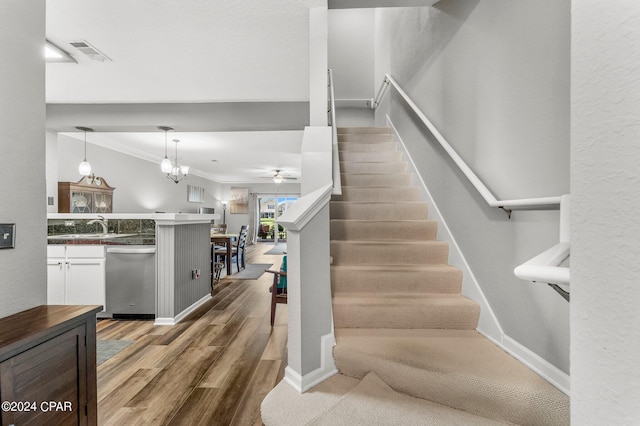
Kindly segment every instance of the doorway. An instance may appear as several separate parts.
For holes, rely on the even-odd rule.
[[[258,208],[257,240],[261,242],[272,242],[277,245],[280,242],[286,242],[287,236],[287,229],[278,223],[278,218],[298,200],[298,195],[290,194],[260,194],[258,197]]]

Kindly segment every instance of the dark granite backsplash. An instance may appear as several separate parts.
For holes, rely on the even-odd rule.
[[[97,223],[89,225],[86,223],[91,219],[48,219],[48,236],[70,234],[97,233],[101,233],[102,229],[101,225]],[[155,236],[155,221],[151,219],[112,219],[107,221],[108,233],[125,234],[144,234],[148,236]]]

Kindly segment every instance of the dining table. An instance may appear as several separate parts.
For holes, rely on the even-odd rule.
[[[233,251],[232,248],[232,244],[237,238],[239,234],[211,234],[211,242],[214,247],[214,249],[212,252],[212,256],[215,256],[214,251],[215,253],[215,246],[226,246],[226,274],[231,275],[232,267],[231,269],[232,259],[232,255]]]

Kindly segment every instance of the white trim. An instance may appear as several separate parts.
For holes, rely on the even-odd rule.
[[[389,116],[387,115],[387,122],[393,131],[400,144],[402,150],[420,183],[420,187],[424,196],[430,204],[429,209],[429,214],[430,218],[438,222],[438,229],[443,231],[440,239],[449,243],[450,247],[450,256],[457,257],[458,262],[451,258],[452,264],[463,270],[463,292],[467,287],[472,286],[478,297],[470,297],[480,304],[480,317],[477,329],[487,336],[492,336],[493,340],[499,341],[504,333],[496,316],[484,294],[479,284],[450,229],[439,210],[422,177],[418,171],[415,163],[407,150],[404,142],[398,133]]]
[[[330,201],[333,188],[331,183],[324,186],[298,199],[290,208],[286,210],[284,214],[278,218],[278,223],[282,224],[289,231],[299,231],[305,227],[307,223],[317,215]]]
[[[321,366],[317,369],[302,376],[290,367],[286,367],[285,372],[284,381],[297,391],[303,393],[320,383],[338,373],[333,356],[333,348],[335,345],[335,337],[333,331],[321,337]]]
[[[194,303],[173,318],[156,318],[153,325],[175,325],[181,321],[187,316],[209,300],[212,297],[209,293]]]
[[[570,376],[535,353],[511,337],[504,335],[502,344],[500,346],[517,359],[532,370],[541,376],[565,394],[570,396]]]

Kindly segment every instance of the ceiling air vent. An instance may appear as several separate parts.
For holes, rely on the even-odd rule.
[[[92,60],[97,61],[103,62],[112,60],[97,49],[84,40],[79,41],[70,42],[70,45],[74,47],[87,56]]]

